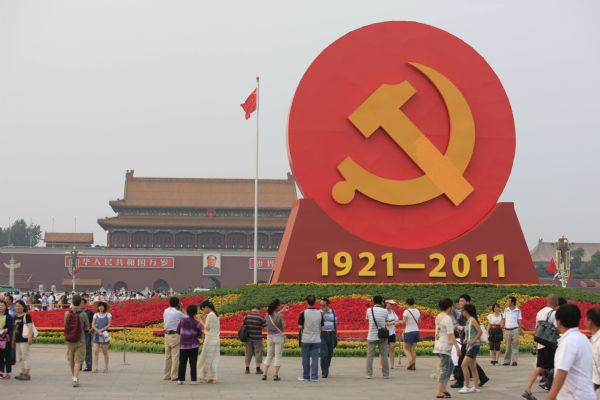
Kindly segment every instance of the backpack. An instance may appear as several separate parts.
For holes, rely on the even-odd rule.
[[[67,342],[75,343],[81,340],[82,330],[78,312],[70,310],[68,313],[67,319],[65,323],[64,330],[64,335]]]

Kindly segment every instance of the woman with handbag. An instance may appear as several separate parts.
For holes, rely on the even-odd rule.
[[[277,311],[280,306],[280,301],[277,299],[273,299],[273,301],[268,305],[266,322],[267,332],[267,356],[263,363],[262,368],[263,374],[261,379],[264,381],[268,379],[268,371],[271,365],[275,368],[273,379],[275,381],[280,381],[279,372],[281,364],[283,350],[283,346],[285,341],[285,337],[283,333],[285,328],[285,323],[283,315]]]
[[[499,361],[500,351],[500,347],[503,340],[503,333],[502,328],[503,316],[501,312],[500,306],[498,303],[494,303],[492,307],[492,312],[487,316],[488,324],[487,330],[489,338],[489,344],[491,360],[491,365],[497,365]]]
[[[108,312],[109,306],[105,301],[99,301],[94,304],[97,311],[93,316],[92,323],[93,334],[92,338],[93,354],[93,372],[98,373],[99,353],[100,349],[102,349],[105,367],[103,372],[108,374],[109,352],[108,354],[110,339],[109,333],[108,331],[111,325],[112,315]]]
[[[10,375],[12,367],[11,358],[11,338],[13,330],[13,318],[8,312],[8,306],[4,301],[0,301],[0,379],[10,379]]]
[[[21,362],[21,373],[14,378],[23,381],[28,381],[31,379],[30,372],[30,349],[33,339],[33,321],[31,317],[27,312],[25,302],[18,300],[15,304],[16,315],[14,319],[14,325],[12,341],[12,347],[16,349],[16,354],[17,362]]]
[[[405,326],[403,337],[404,346],[404,351],[407,357],[408,364],[407,369],[408,370],[416,371],[416,348],[417,344],[420,340],[420,333],[419,326],[421,317],[420,311],[415,306],[415,299],[411,297],[405,301],[407,307],[403,313],[403,317],[402,322]]]

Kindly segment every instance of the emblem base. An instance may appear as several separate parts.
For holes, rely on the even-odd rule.
[[[403,249],[375,244],[356,237],[331,220],[312,199],[301,199],[294,205],[285,230],[271,278],[271,283],[312,282],[327,283],[468,283],[511,284],[539,284],[538,278],[525,239],[512,203],[499,203],[481,223],[458,238],[433,247],[418,249]]]

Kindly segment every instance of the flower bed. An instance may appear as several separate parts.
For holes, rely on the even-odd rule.
[[[493,303],[497,302],[504,308],[508,296],[515,295],[523,314],[525,328],[531,330],[535,325],[535,315],[545,304],[545,296],[551,292],[565,297],[579,306],[584,316],[589,308],[600,304],[600,295],[572,290],[567,290],[548,285],[521,286],[467,285],[335,285],[299,284],[295,285],[253,285],[210,291],[210,297],[221,314],[222,354],[243,355],[244,345],[235,338],[243,317],[253,305],[259,305],[264,315],[266,306],[275,296],[290,308],[285,314],[287,340],[284,349],[286,355],[300,355],[297,340],[297,324],[299,313],[306,307],[302,301],[307,294],[330,298],[339,320],[338,326],[340,341],[335,351],[336,356],[364,356],[366,352],[365,336],[368,326],[365,318],[367,309],[371,304],[371,295],[378,293],[403,303],[402,299],[414,296],[422,316],[421,328],[424,339],[431,338],[439,297],[457,298],[461,293],[469,293],[479,311],[481,321],[485,321]],[[163,352],[162,326],[161,322],[163,311],[169,305],[166,299],[117,303],[112,305],[113,327],[145,327],[141,329],[129,329],[125,332],[113,332],[111,347],[119,350],[126,346],[131,351]],[[63,326],[64,309],[31,313],[37,328],[52,327],[59,329]],[[41,335],[35,340],[39,343],[64,343],[61,331],[46,331],[42,330]],[[418,354],[431,354],[433,345],[432,340],[424,340],[418,344]],[[181,297],[184,305],[200,303],[206,296],[189,295]],[[533,345],[532,336],[526,333],[521,342],[521,351],[530,351]],[[404,308],[396,306],[396,311],[400,318]],[[487,353],[487,345],[482,347],[482,354]]]

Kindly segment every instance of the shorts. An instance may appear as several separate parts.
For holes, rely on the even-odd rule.
[[[85,361],[86,351],[85,343],[80,341],[75,343],[67,342],[67,359],[70,365],[77,364],[81,364]]]
[[[439,371],[438,382],[442,383],[449,380],[454,368],[454,364],[453,363],[450,355],[442,354],[437,354],[440,359]]]
[[[466,357],[468,357],[472,359],[476,359],[478,353],[480,349],[480,345],[478,344],[474,345],[467,346],[467,350],[465,356]]]
[[[501,341],[491,341],[490,339],[489,343],[489,347],[490,351],[500,351],[501,345]]]
[[[420,341],[420,335],[419,331],[413,331],[411,332],[405,332],[403,337],[406,344],[412,344],[416,343]]]
[[[554,368],[554,358],[556,349],[546,347],[542,349],[537,349],[537,356],[536,367],[545,369],[546,370],[550,370]]]
[[[388,339],[388,343],[396,343],[396,334],[391,334],[393,335],[389,335]]]

